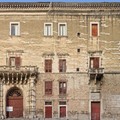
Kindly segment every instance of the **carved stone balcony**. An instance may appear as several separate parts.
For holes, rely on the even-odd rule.
[[[102,84],[102,80],[104,73],[104,68],[89,68],[88,72],[90,77],[89,84],[91,80],[95,80],[95,84],[99,82],[101,83],[99,84]]]
[[[89,69],[88,73],[91,74],[104,74],[104,68],[89,68]]]
[[[22,66],[18,67],[4,66],[0,66],[0,79],[1,79],[3,83],[8,84],[12,83],[13,84],[17,84],[22,83],[20,84],[27,83],[28,79],[31,77],[36,77],[37,79],[38,73],[38,67],[36,66]]]

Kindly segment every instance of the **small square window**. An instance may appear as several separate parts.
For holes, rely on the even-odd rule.
[[[10,25],[10,35],[13,36],[19,36],[20,34],[20,23],[16,22],[11,22]]]
[[[79,68],[76,68],[76,71],[79,71]]]
[[[77,52],[80,52],[80,49],[77,49]]]

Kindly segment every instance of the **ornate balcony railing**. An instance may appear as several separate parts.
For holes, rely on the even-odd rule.
[[[3,82],[4,83],[9,83],[7,84],[12,83],[12,84],[17,83],[22,83],[20,84],[24,83],[28,83],[27,82],[29,78],[34,76],[35,77],[37,78],[38,74],[38,67],[36,66],[22,66],[18,67],[12,66],[0,66],[0,78]]]
[[[91,74],[104,74],[104,68],[89,68],[88,73]]]

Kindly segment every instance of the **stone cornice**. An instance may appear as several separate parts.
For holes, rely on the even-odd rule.
[[[21,9],[19,10],[24,9],[22,10],[27,9],[51,9],[49,8],[57,10],[58,8],[58,10],[69,9],[91,9],[89,10],[94,9],[104,9],[102,10],[107,9],[120,10],[120,2],[103,2],[93,3],[89,3],[85,2],[87,3],[77,2],[78,3],[74,2],[0,2],[0,9],[13,9],[17,10]]]

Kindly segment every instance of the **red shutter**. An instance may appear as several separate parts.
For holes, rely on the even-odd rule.
[[[92,36],[97,37],[98,35],[98,24],[92,24]]]
[[[52,81],[45,81],[45,94],[52,94]]]
[[[60,106],[60,118],[65,117],[66,117],[66,106]]]
[[[99,57],[91,57],[90,60],[90,68],[93,68],[91,67],[95,68],[99,68]],[[92,64],[93,61],[93,66]]]
[[[45,72],[52,72],[52,60],[45,60]]]
[[[46,106],[45,109],[45,118],[52,118],[52,106]]]
[[[66,82],[60,82],[59,85],[59,94],[66,94],[67,88]]]
[[[100,120],[100,102],[92,102],[91,105],[91,120]]]
[[[59,72],[66,72],[66,60],[64,59],[60,59],[59,62]]]
[[[21,65],[21,61],[20,57],[15,57],[15,63],[16,67],[19,67]]]

